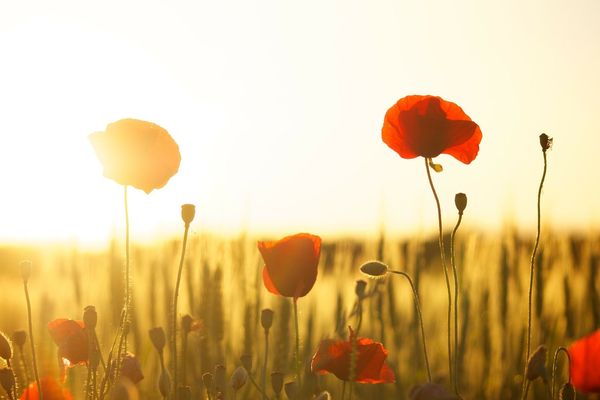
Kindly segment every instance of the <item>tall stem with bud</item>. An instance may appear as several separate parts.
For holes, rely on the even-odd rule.
[[[39,395],[39,399],[43,400],[43,393],[39,377],[38,369],[37,364],[37,360],[34,343],[33,329],[32,318],[31,305],[28,288],[28,282],[31,272],[32,267],[31,262],[27,261],[23,261],[20,266],[21,268],[21,273],[23,281],[27,307],[29,333],[31,349],[33,364],[34,374]]]
[[[467,196],[463,193],[459,193],[455,195],[455,204],[457,208],[459,216],[456,224],[452,232],[451,239],[451,247],[450,251],[451,265],[454,281],[454,383],[454,389],[456,394],[459,395],[459,378],[458,355],[458,309],[459,283],[455,258],[455,239],[456,233],[461,223],[464,211],[467,205]]]

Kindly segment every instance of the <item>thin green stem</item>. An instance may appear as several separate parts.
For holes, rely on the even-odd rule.
[[[459,283],[455,259],[455,236],[462,220],[463,212],[461,211],[451,236],[451,248],[450,250],[451,266],[453,272],[454,284],[454,389],[456,394],[460,397],[459,390],[459,379],[458,356],[458,309],[459,287]]]
[[[406,273],[402,271],[390,270],[391,273],[397,274],[402,276],[406,278],[410,285],[412,290],[415,304],[420,324],[422,339],[424,357],[428,376],[428,381],[432,383],[432,378],[428,356],[424,326],[419,298],[416,288],[410,276]]]
[[[179,290],[184,262],[187,241],[189,228],[189,223],[185,223],[184,233],[181,256],[178,271],[174,295],[172,315],[172,346],[173,368],[173,381],[175,397],[177,397],[178,379],[177,352],[177,313]]]
[[[566,348],[561,346],[556,349],[553,359],[553,364],[551,382],[551,398],[554,399],[555,391],[556,380],[556,376],[558,364],[558,357],[562,351],[566,355],[568,362],[569,367],[571,362],[570,354]],[[571,377],[569,373],[569,384],[571,381]]]
[[[39,400],[43,400],[43,393],[39,377],[38,369],[37,364],[37,360],[34,343],[33,329],[32,318],[31,305],[29,293],[28,288],[28,284],[27,280],[24,280],[24,289],[26,300],[28,318],[28,322],[30,343],[32,355],[34,374],[38,391],[39,396]]]
[[[342,388],[342,396],[341,400],[344,400],[345,396],[346,386],[346,381],[343,381]]]
[[[533,287],[535,263],[541,232],[541,196],[547,170],[547,161],[546,152],[543,150],[543,157],[544,165],[543,172],[538,191],[537,200],[537,231],[536,238],[530,261],[530,274],[528,298],[528,323],[527,332],[526,353],[523,377],[524,381],[523,386],[522,399],[526,399],[525,373],[530,354],[531,340],[532,310],[532,303]]]
[[[269,334],[268,330],[265,330],[265,344],[264,359],[261,378],[261,383],[263,388],[267,387],[266,386],[266,375],[268,359],[269,343]],[[263,400],[267,398],[264,394],[263,399]]]
[[[451,323],[452,301],[452,296],[448,270],[446,263],[443,236],[443,228],[442,223],[441,208],[439,199],[432,180],[429,163],[429,161],[426,157],[425,161],[425,165],[428,179],[432,192],[434,196],[437,208],[439,236],[439,244],[442,267],[444,271],[447,290],[448,301],[447,324],[448,359],[450,377],[450,381],[453,382],[452,354],[451,345]]]
[[[293,306],[295,326],[295,330],[296,334],[295,343],[296,372],[299,391],[302,392],[301,373],[300,348],[299,324],[298,319],[297,298],[293,298]]]
[[[125,303],[125,323],[129,321],[131,309],[131,292],[130,263],[130,253],[129,246],[130,242],[129,235],[129,221],[128,198],[128,187],[126,184],[124,187],[124,207],[125,211],[126,233],[125,237],[126,269],[125,273],[126,277],[126,285],[125,292],[126,290]]]

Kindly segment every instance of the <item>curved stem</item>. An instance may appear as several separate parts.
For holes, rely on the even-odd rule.
[[[296,333],[295,344],[296,370],[298,386],[300,392],[302,391],[301,374],[300,348],[299,328],[298,315],[297,302],[297,298],[293,298],[293,307],[295,323],[295,331]]]
[[[560,354],[560,352],[564,352],[567,357],[569,367],[571,363],[571,361],[570,354],[566,348],[562,346],[561,346],[556,349],[553,360],[552,376],[551,381],[551,398],[554,399],[556,379],[558,357]],[[569,373],[569,384],[571,381],[571,377]]]
[[[459,397],[459,380],[458,357],[458,308],[459,286],[455,257],[455,237],[462,220],[463,212],[459,212],[459,216],[456,224],[452,232],[450,253],[451,265],[454,281],[454,388],[455,392]]]
[[[547,160],[546,153],[544,150],[543,155],[544,167],[543,172],[538,191],[537,200],[537,231],[536,238],[530,262],[530,274],[528,300],[528,320],[527,335],[525,365],[523,376],[523,386],[522,399],[526,399],[525,373],[530,354],[531,340],[532,301],[533,287],[534,274],[535,260],[539,244],[541,229],[541,194],[547,170]]]
[[[181,279],[184,262],[185,253],[189,228],[189,223],[185,224],[181,256],[178,271],[174,295],[173,305],[172,326],[172,346],[173,368],[173,381],[175,398],[177,398],[178,378],[177,355],[177,311],[179,290]]]
[[[451,342],[451,323],[452,301],[452,297],[449,276],[448,269],[446,265],[444,244],[443,237],[443,228],[442,223],[441,208],[438,196],[433,183],[430,170],[429,161],[426,157],[425,164],[428,180],[435,199],[437,210],[439,234],[439,244],[442,267],[444,271],[447,290],[448,300],[447,325],[448,357],[450,380],[452,383],[453,379],[452,357]]]
[[[32,355],[34,374],[38,391],[39,396],[39,400],[43,400],[43,392],[40,381],[39,376],[37,364],[37,360],[34,343],[32,320],[31,304],[29,294],[27,280],[24,280],[24,288],[26,300],[28,319],[29,335]]]
[[[420,324],[422,339],[424,356],[425,360],[428,377],[428,381],[432,383],[432,378],[430,368],[426,343],[426,340],[424,326],[420,304],[419,297],[413,282],[410,276],[406,273],[402,271],[390,270],[389,272],[400,275],[406,278],[410,285],[412,290],[416,308]]]

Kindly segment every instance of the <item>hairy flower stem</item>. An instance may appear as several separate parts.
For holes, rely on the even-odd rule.
[[[537,200],[537,231],[536,238],[530,261],[530,274],[528,300],[528,324],[527,331],[526,354],[524,365],[523,382],[522,400],[526,399],[526,394],[525,373],[530,354],[531,341],[532,309],[532,301],[533,289],[534,273],[535,261],[539,244],[541,229],[541,196],[547,170],[547,161],[546,152],[543,150],[543,157],[544,165],[543,172],[538,191]]]
[[[261,379],[261,383],[263,388],[266,388],[266,375],[268,359],[269,345],[269,331],[265,329],[265,345],[264,358],[262,372]],[[263,400],[267,399],[267,395],[263,394]]]
[[[451,324],[452,302],[452,296],[448,270],[446,263],[443,236],[443,228],[442,223],[441,208],[438,196],[433,183],[430,170],[429,159],[425,158],[425,165],[428,179],[432,192],[434,196],[437,208],[439,236],[439,244],[442,267],[444,271],[447,290],[448,301],[447,324],[448,359],[450,379],[451,383],[453,380],[452,356],[451,343]]]
[[[410,276],[406,273],[402,271],[391,270],[388,272],[400,275],[407,279],[411,287],[413,294],[415,305],[417,312],[420,325],[422,340],[424,357],[428,376],[428,381],[432,383],[432,378],[428,356],[424,326],[419,298],[416,288]]]
[[[566,348],[561,346],[556,349],[553,360],[553,364],[551,382],[551,398],[554,399],[555,392],[556,376],[558,364],[558,357],[563,351],[567,358],[569,367],[570,367],[571,361],[570,354]],[[568,382],[571,383],[571,377],[569,373],[569,378]]]
[[[456,224],[452,232],[450,253],[451,265],[454,281],[454,389],[456,394],[460,397],[459,390],[459,379],[458,356],[458,309],[459,287],[459,282],[457,272],[455,257],[455,239],[456,233],[461,223],[463,215],[463,211],[459,211],[459,216]]]
[[[177,398],[178,380],[177,351],[177,313],[179,290],[184,263],[189,227],[189,223],[185,223],[182,249],[174,294],[172,316],[172,338],[171,342],[173,362],[173,392]]]
[[[43,393],[39,377],[38,369],[37,364],[37,360],[34,343],[33,329],[32,318],[31,305],[29,293],[28,288],[28,283],[26,279],[24,279],[24,289],[26,300],[28,319],[28,323],[30,343],[33,363],[34,374],[38,391],[39,396],[39,400],[43,400]]]
[[[298,319],[297,298],[293,298],[293,306],[295,326],[296,337],[295,338],[295,354],[296,372],[299,392],[302,393],[301,371],[302,367],[301,368],[300,345],[299,326]]]

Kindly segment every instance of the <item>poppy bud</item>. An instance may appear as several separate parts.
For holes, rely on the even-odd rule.
[[[214,389],[213,384],[214,386],[213,378],[213,374],[209,372],[202,374],[202,379],[204,386],[209,393],[212,393]]]
[[[184,222],[186,226],[190,226],[189,225],[193,220],[195,216],[195,205],[191,204],[185,204],[181,206],[181,215]]]
[[[263,309],[261,312],[261,324],[263,328],[266,332],[268,332],[272,325],[274,315],[274,311],[270,309]]]
[[[365,294],[367,283],[367,282],[363,280],[358,280],[356,281],[355,292],[356,294],[359,299],[363,299],[364,298],[366,293]]]
[[[12,347],[10,342],[9,340],[4,333],[0,332],[0,357],[3,359],[8,361],[8,360],[12,359],[13,353]]]
[[[191,331],[193,322],[193,318],[188,314],[187,314],[182,317],[181,321],[182,329],[183,333],[187,335]]]
[[[159,390],[164,399],[169,397],[171,385],[171,380],[170,376],[168,372],[165,368],[162,368],[161,371],[158,382]]]
[[[384,276],[388,273],[388,266],[380,261],[370,261],[363,264],[360,268],[361,272],[365,274],[371,278],[376,278]]]
[[[291,382],[286,383],[284,387],[286,395],[287,395],[288,399],[295,399],[298,391],[297,389],[297,385],[295,381],[291,381]]]
[[[26,332],[22,330],[18,330],[13,333],[12,340],[16,345],[20,348],[25,345],[27,337],[27,336]]]
[[[546,151],[552,147],[553,139],[548,136],[547,134],[543,133],[539,136],[539,138],[540,144],[543,152],[545,153]]]
[[[127,353],[124,357],[121,366],[121,375],[129,379],[132,383],[136,384],[141,381],[144,377],[139,359],[135,355],[131,353]]]
[[[166,340],[165,333],[162,327],[156,327],[149,330],[149,335],[155,349],[161,354],[166,344]]]
[[[32,265],[31,261],[25,260],[20,263],[20,265],[21,275],[24,282],[28,281],[30,277],[32,269]]]
[[[220,392],[224,393],[226,384],[226,369],[224,365],[219,364],[215,366],[214,377],[215,386],[215,390],[218,394]]]
[[[455,204],[457,209],[459,213],[459,215],[462,215],[467,205],[467,198],[466,194],[462,193],[457,193],[455,196]]]
[[[565,383],[562,387],[560,391],[560,394],[559,399],[562,400],[574,400],[575,398],[575,391],[573,385],[570,383]]]
[[[248,378],[248,374],[246,369],[242,367],[237,367],[231,377],[231,379],[230,383],[232,388],[236,391],[242,388],[246,383]]]
[[[319,394],[319,395],[315,397],[315,400],[331,400],[331,396],[329,392],[325,391],[324,391]]]
[[[437,173],[439,173],[443,171],[443,167],[441,164],[437,164],[432,161],[434,160],[429,159],[429,166]]]
[[[547,349],[545,345],[540,345],[533,353],[529,358],[526,370],[526,379],[532,381],[540,377],[545,381],[547,376],[546,371],[545,365],[547,356]]]
[[[283,387],[283,382],[284,374],[280,372],[272,372],[271,375],[271,385],[274,392],[279,396]]]
[[[97,313],[95,307],[90,305],[90,306],[85,307],[83,316],[83,320],[86,328],[91,329],[95,329],[97,324]]]
[[[0,384],[7,393],[12,393],[12,390],[15,385],[15,378],[12,369],[8,368],[4,368],[0,369]]]
[[[252,355],[250,354],[245,354],[240,357],[240,360],[242,364],[242,366],[247,370],[245,371],[251,372],[252,368]]]

